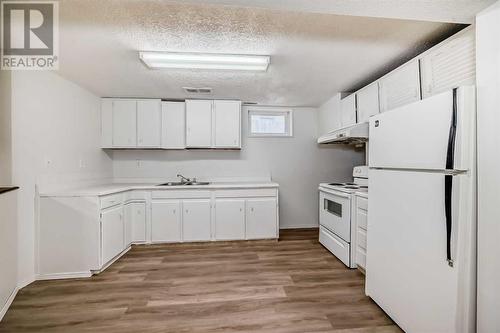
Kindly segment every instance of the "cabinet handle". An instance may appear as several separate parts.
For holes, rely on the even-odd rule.
[[[185,212],[188,213],[189,213],[189,210],[187,208]]]
[[[250,209],[252,213],[253,211],[254,213],[254,208],[253,207]]]
[[[173,213],[174,214],[176,214],[176,210],[174,208]]]

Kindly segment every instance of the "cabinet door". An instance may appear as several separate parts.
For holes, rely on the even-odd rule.
[[[411,103],[420,100],[420,88],[419,65],[418,60],[414,60],[398,68],[381,79],[379,80],[380,94],[380,103],[381,113],[403,105]]]
[[[246,205],[246,239],[260,239],[277,238],[277,203],[276,198],[257,198],[255,199],[248,199]]]
[[[127,246],[134,242],[146,242],[146,203],[142,202],[133,202],[125,205],[125,242]]]
[[[158,148],[161,144],[161,100],[139,100],[137,103],[137,146],[145,148]]]
[[[450,39],[445,41],[440,45],[434,48],[426,54],[421,60],[423,97],[428,97],[438,93],[464,85],[475,85],[476,62],[475,55],[475,40],[474,29],[470,29],[454,36]]]
[[[186,100],[186,146],[193,148],[210,148],[212,145],[212,101],[196,100]]]
[[[368,122],[369,118],[370,117],[379,113],[379,91],[378,82],[375,82],[362,89],[356,93],[357,99],[357,107],[358,123]]]
[[[212,106],[213,102],[208,100],[186,100],[186,146],[193,148],[210,148],[212,145]]]
[[[214,101],[215,132],[215,148],[240,148],[241,146],[240,142],[241,122],[241,101]]]
[[[356,124],[356,95],[352,94],[348,96],[341,100],[341,109],[342,127],[347,127]]]
[[[122,206],[118,206],[102,212],[101,221],[101,247],[102,251],[101,256],[101,266],[107,263],[125,249],[124,240],[124,231],[123,210]]]
[[[211,239],[211,210],[210,199],[188,199],[183,201],[183,217],[182,221],[183,229],[183,241],[207,241]]]
[[[101,148],[113,148],[113,101],[110,99],[102,99],[101,102]]]
[[[166,201],[162,201],[152,202],[152,215],[151,219],[152,223],[152,242],[181,242],[181,220],[180,201],[176,200],[168,200]]]
[[[185,117],[185,102],[162,102],[162,148],[167,149],[184,149],[185,147],[186,128]]]
[[[216,199],[215,214],[216,218],[215,225],[215,236],[216,240],[240,240],[245,239],[245,199]]]
[[[137,124],[136,101],[128,100],[115,100],[113,103],[113,147],[120,148],[135,148],[137,144],[137,135],[136,130]]]

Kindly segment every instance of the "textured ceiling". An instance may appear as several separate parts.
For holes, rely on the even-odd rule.
[[[325,13],[341,15],[361,16],[406,19],[426,21],[458,23],[465,23],[470,24],[474,22],[475,15],[480,11],[498,0],[313,0],[234,0],[184,0],[179,2],[188,3],[204,3],[255,8],[263,8],[285,10],[290,10],[315,13]]]
[[[182,4],[158,0],[61,0],[60,5],[60,75],[85,87],[100,96],[182,98],[190,97],[180,88],[184,86],[213,87],[211,98],[234,98],[268,105],[317,106],[337,92],[356,88],[382,74],[456,30],[458,25],[439,23],[281,11],[255,8],[241,8],[222,6]],[[139,61],[137,52],[142,51],[215,52],[253,54],[268,54],[272,56],[272,63],[267,73],[257,73],[187,70],[149,70]]]

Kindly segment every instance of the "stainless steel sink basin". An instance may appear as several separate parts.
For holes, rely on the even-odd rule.
[[[158,186],[197,186],[208,185],[211,183],[207,182],[170,182],[166,183],[157,185]]]
[[[170,182],[166,183],[157,185],[158,186],[180,186],[185,185],[185,183],[179,182]]]

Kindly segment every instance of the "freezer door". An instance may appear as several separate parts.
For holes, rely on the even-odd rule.
[[[474,270],[475,264],[474,237],[475,233],[472,192],[470,185],[474,183],[469,175],[452,176],[452,213],[451,256],[453,260],[453,266],[449,265],[447,258],[447,236],[445,186],[445,174],[386,170],[370,170],[367,245],[366,288],[367,295],[374,299],[405,332],[412,333],[438,332],[445,333],[472,332],[474,325],[474,295],[475,289]]]
[[[448,169],[468,170],[474,158],[475,116],[475,87],[462,87],[453,91],[451,90],[405,106],[371,117],[369,131],[370,137],[369,166],[373,168],[419,169],[439,170]],[[447,166],[447,158],[453,152],[454,162],[452,166]],[[451,131],[454,123],[456,125],[455,130]]]

